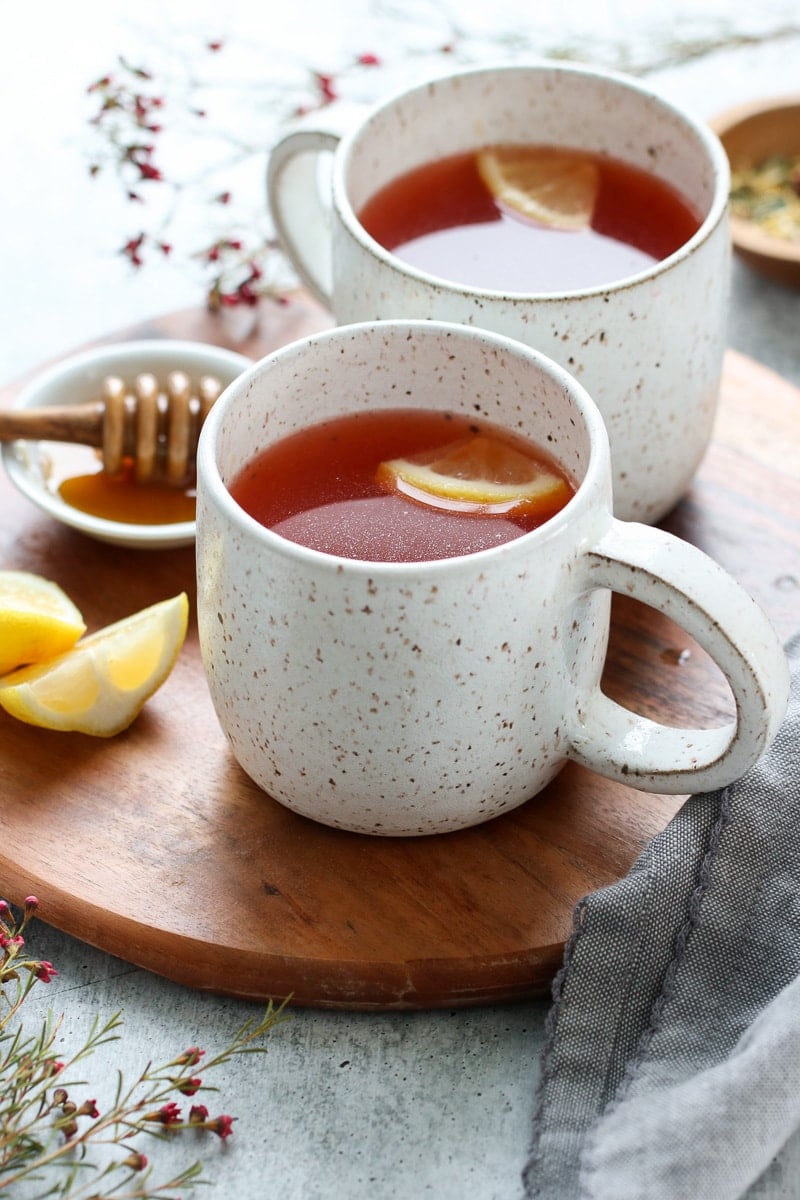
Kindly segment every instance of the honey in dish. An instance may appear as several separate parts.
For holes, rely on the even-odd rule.
[[[163,525],[195,521],[196,495],[194,483],[184,488],[156,482],[141,483],[136,480],[133,460],[125,459],[120,474],[111,475],[103,471],[98,455],[88,447],[48,444],[46,450],[46,477],[48,487],[74,509],[106,520],[136,525]]]

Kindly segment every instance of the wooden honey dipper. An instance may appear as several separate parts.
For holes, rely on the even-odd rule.
[[[130,391],[120,376],[110,375],[103,380],[100,400],[83,404],[0,411],[0,443],[20,439],[76,443],[95,447],[101,451],[104,472],[118,474],[126,457],[134,461],[136,481],[141,482],[160,480],[176,486],[185,485],[193,473],[199,433],[206,416],[222,390],[221,382],[210,376],[200,377],[195,395],[189,375],[176,369],[168,374],[164,390],[151,372],[138,374]]]

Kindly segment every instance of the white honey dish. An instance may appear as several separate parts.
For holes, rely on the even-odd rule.
[[[15,408],[34,408],[89,403],[99,399],[103,380],[110,375],[117,375],[127,382],[144,372],[151,372],[160,380],[173,370],[181,370],[194,379],[204,375],[213,375],[223,388],[251,365],[251,359],[234,351],[204,343],[170,339],[148,339],[110,344],[81,352],[42,371],[23,387],[14,404]],[[155,525],[143,525],[111,520],[78,510],[67,503],[47,482],[47,451],[37,442],[21,440],[2,445],[3,463],[12,482],[30,501],[56,520],[98,540],[114,545],[147,549],[167,549],[193,544],[195,537],[195,521]]]

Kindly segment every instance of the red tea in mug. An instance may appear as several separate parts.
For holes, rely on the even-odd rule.
[[[403,261],[430,274],[469,286],[504,292],[560,292],[604,285],[636,274],[679,249],[698,229],[702,220],[677,190],[651,173],[612,157],[558,147],[502,147],[451,155],[413,169],[382,187],[358,213],[362,225],[373,238]],[[585,203],[584,219],[563,227],[558,219],[559,207],[575,198],[563,193],[577,184]],[[522,177],[517,190],[527,194],[532,204],[517,207],[505,186],[509,181],[504,164],[512,156],[514,170]],[[493,159],[496,171],[487,173],[486,162]]]
[[[229,488],[234,500],[260,523],[292,541],[336,556],[372,561],[427,561],[474,553],[507,542],[540,525],[565,506],[575,489],[564,470],[543,450],[528,440],[462,414],[397,409],[367,411],[332,419],[294,433],[265,449],[243,468]]]

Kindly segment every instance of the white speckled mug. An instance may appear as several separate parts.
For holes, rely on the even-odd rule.
[[[759,608],[722,569],[692,546],[648,525],[619,523],[610,513],[611,476],[607,435],[597,408],[580,385],[559,366],[516,341],[456,324],[398,320],[341,327],[291,344],[255,364],[226,389],[203,426],[198,455],[197,559],[199,635],[204,666],[217,716],[243,769],[278,802],[326,824],[369,834],[416,835],[454,830],[487,820],[525,802],[549,782],[568,759],[644,789],[676,793],[724,785],[741,774],[768,743],[785,708],[788,685],[786,661],[771,626]],[[341,558],[297,545],[258,523],[232,499],[228,486],[255,454],[285,435],[340,414],[400,406],[476,414],[545,445],[579,486],[569,503],[543,526],[504,544],[474,554],[421,563],[373,562]],[[609,631],[610,588],[634,596],[674,618],[708,650],[730,682],[738,713],[734,723],[710,730],[668,728],[618,706],[599,690]]]
[[[431,318],[485,327],[527,343],[566,367],[586,387],[605,418],[612,450],[615,514],[623,519],[656,522],[684,495],[709,443],[719,394],[729,302],[730,249],[727,217],[729,169],[721,144],[705,125],[632,78],[578,65],[545,63],[476,68],[417,85],[364,114],[331,106],[286,134],[270,152],[267,197],[278,234],[301,279],[341,323],[399,317]],[[419,164],[497,142],[565,145],[607,154],[653,172],[679,190],[703,219],[699,231],[667,259],[618,282],[577,291],[506,293],[450,282],[408,265],[371,238],[357,215],[381,186]],[[332,174],[322,176],[321,159],[332,155]]]

